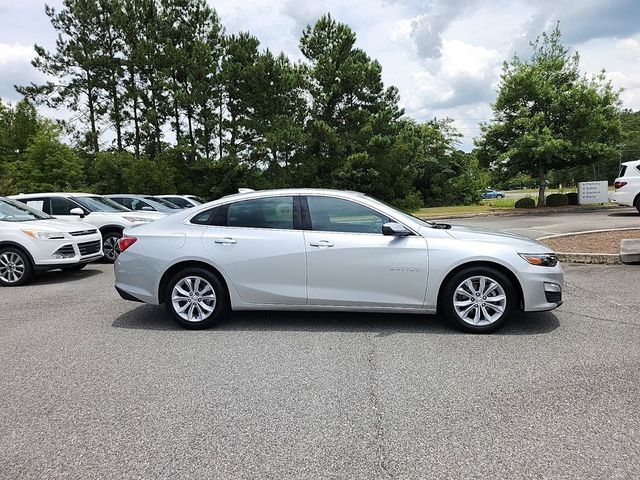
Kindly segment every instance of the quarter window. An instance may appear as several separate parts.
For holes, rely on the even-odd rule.
[[[315,231],[326,231],[356,233],[368,233],[381,234],[383,225],[389,221],[388,217],[380,213],[362,205],[347,200],[329,197],[324,197],[320,196],[316,197],[311,196],[307,198],[312,228]]]

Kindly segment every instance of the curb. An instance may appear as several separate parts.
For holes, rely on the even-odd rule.
[[[606,229],[599,229],[582,231],[562,233],[560,234],[553,234],[537,238],[535,239],[539,241],[548,239],[586,234],[597,233],[601,233],[617,231],[640,230],[640,226],[636,227],[626,227]]]
[[[593,254],[587,253],[577,253],[557,252],[556,254],[559,260],[564,263],[591,264],[614,265],[622,265],[623,263],[620,258],[620,254],[601,254],[597,253]]]

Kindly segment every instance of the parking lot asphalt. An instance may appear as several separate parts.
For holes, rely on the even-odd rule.
[[[609,209],[570,213],[548,214],[542,215],[538,214],[481,216],[469,218],[438,219],[439,222],[501,230],[528,236],[532,238],[538,238],[544,236],[563,233],[577,232],[598,229],[607,229],[631,227],[640,228],[640,214],[635,208],[618,207]]]
[[[97,264],[75,273],[50,272],[26,287],[0,289],[0,478],[315,478],[357,479],[396,478],[636,478],[640,475],[640,401],[640,268],[628,266],[567,266],[566,303],[553,313],[519,314],[497,335],[479,336],[456,332],[439,316],[303,313],[236,313],[210,331],[187,331],[175,327],[162,308],[121,301],[113,289],[112,266]]]

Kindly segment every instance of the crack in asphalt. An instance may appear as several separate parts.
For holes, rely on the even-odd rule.
[[[379,399],[377,393],[378,388],[377,373],[378,371],[376,358],[375,345],[371,336],[365,333],[368,346],[367,356],[368,378],[368,394],[374,419],[376,439],[377,465],[381,475],[384,478],[394,478],[388,469],[387,463],[387,459],[385,451],[385,433],[383,425]]]

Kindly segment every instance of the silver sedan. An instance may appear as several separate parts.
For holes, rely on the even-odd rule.
[[[198,329],[211,326],[230,310],[314,310],[443,314],[462,330],[479,333],[495,331],[507,321],[514,310],[541,311],[554,309],[562,304],[563,272],[556,256],[548,247],[526,237],[422,221],[361,193],[316,189],[289,189],[265,191],[245,191],[181,212],[149,224],[127,229],[120,243],[121,254],[115,264],[116,288],[123,298],[157,305],[163,303],[174,320],[185,328]]]

